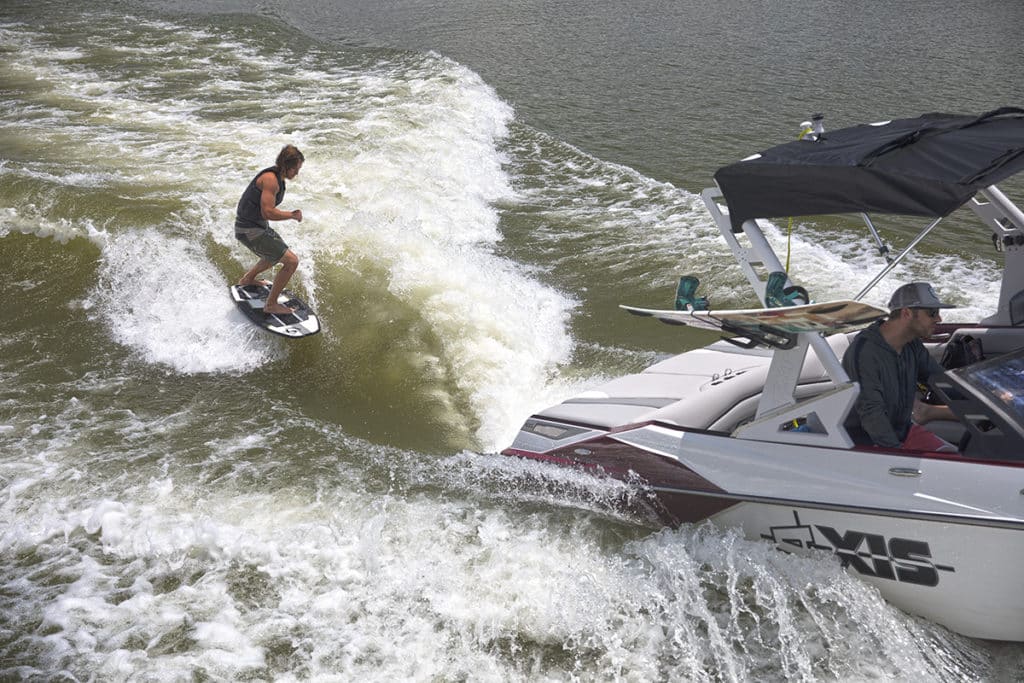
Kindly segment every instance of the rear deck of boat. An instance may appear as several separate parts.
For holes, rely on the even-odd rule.
[[[764,348],[744,349],[722,340],[709,346],[673,356],[651,366],[639,373],[619,377],[539,412],[536,416],[607,429],[652,421],[729,433],[755,416],[759,399],[766,382],[773,351]],[[987,358],[1024,347],[1024,328],[1010,327],[947,326],[942,337],[928,345],[930,352],[940,360],[948,342],[958,336],[969,334],[980,340]],[[813,349],[808,349],[796,394],[797,399],[807,398],[831,389],[833,384]],[[834,334],[826,339],[829,345],[840,359],[856,332]],[[962,429],[955,423],[933,423],[929,426],[954,443]]]

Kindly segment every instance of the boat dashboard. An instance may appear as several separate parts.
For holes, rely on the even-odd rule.
[[[937,373],[930,378],[930,384],[965,427],[966,432],[960,444],[961,455],[989,460],[1007,460],[1024,461],[1024,347],[1013,352],[1004,354],[963,367]]]

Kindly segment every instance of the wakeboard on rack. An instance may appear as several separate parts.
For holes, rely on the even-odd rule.
[[[242,313],[257,326],[274,334],[290,338],[299,338],[317,334],[320,330],[320,323],[318,317],[305,302],[289,290],[283,290],[278,298],[278,302],[293,309],[289,314],[268,314],[263,311],[270,291],[270,285],[254,284],[245,286],[231,285],[230,290],[233,301]]]
[[[802,305],[755,309],[713,310],[659,310],[620,305],[625,310],[635,315],[653,317],[665,323],[727,333],[778,348],[791,348],[795,343],[796,335],[805,332],[819,332],[826,333],[852,330],[866,325],[888,315],[888,310],[873,305],[851,300],[837,300]]]

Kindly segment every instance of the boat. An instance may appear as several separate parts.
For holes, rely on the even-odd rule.
[[[626,308],[631,312],[674,324],[718,330],[721,340],[664,359],[638,373],[613,379],[529,416],[504,454],[586,470],[643,486],[659,524],[709,523],[721,528],[740,528],[748,539],[763,539],[790,553],[830,553],[849,571],[875,587],[892,605],[971,638],[1024,642],[1024,406],[1024,212],[996,185],[1024,169],[1024,109],[1006,107],[977,116],[929,114],[826,131],[820,115],[805,124],[803,136],[720,168],[700,196],[763,308],[741,311],[716,310],[694,292],[697,277],[682,277],[675,309]],[[929,385],[959,419],[925,424],[959,447],[959,453],[937,453],[856,445],[843,424],[860,391],[841,366],[841,356],[859,330],[889,311],[860,301],[952,213],[965,205],[979,224],[978,236],[1001,252],[1005,261],[997,311],[970,324],[940,324],[926,346],[937,358],[968,341],[980,340],[985,359],[932,376]],[[886,249],[874,224],[880,217],[903,221],[922,218],[926,225],[851,301],[815,302],[787,274],[758,221],[829,214],[854,214],[880,249]]]

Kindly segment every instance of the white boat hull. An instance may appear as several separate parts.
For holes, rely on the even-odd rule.
[[[773,543],[791,553],[832,553],[847,570],[874,586],[891,604],[971,637],[1024,642],[1024,483],[1024,467],[1016,463],[980,462],[938,455],[858,450],[754,441],[651,423],[609,432],[582,429],[577,439],[548,442],[554,447],[540,450],[538,432],[551,432],[557,423],[532,419],[518,441],[536,450],[510,449],[505,453],[600,470],[618,478],[646,482],[655,496],[654,510],[669,525],[707,521],[722,528],[742,528],[747,537]]]
[[[987,639],[1024,641],[1024,578],[1020,570],[1024,563],[1024,528],[985,527],[788,506],[757,504],[739,505],[711,519],[719,527],[742,527],[747,537],[775,542],[780,549],[798,552],[822,551],[834,553],[849,572],[877,588],[882,596],[895,607],[931,620],[966,636]]]

